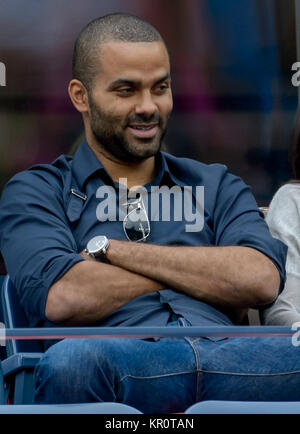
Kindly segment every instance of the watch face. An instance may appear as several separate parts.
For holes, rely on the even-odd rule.
[[[101,251],[106,244],[106,237],[104,236],[96,236],[89,241],[87,245],[87,249],[90,254],[95,254]]]

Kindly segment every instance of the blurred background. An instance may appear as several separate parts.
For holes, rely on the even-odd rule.
[[[13,174],[38,162],[49,163],[62,153],[67,153],[82,134],[83,127],[81,118],[69,101],[67,88],[71,75],[71,60],[74,41],[82,27],[94,18],[117,11],[133,13],[147,19],[159,29],[166,41],[171,53],[173,73],[174,110],[166,140],[167,150],[175,155],[195,158],[206,163],[219,162],[227,165],[230,171],[242,177],[251,187],[259,205],[267,205],[278,187],[292,177],[288,162],[288,148],[298,101],[298,89],[291,84],[291,67],[297,60],[295,14],[295,0],[0,0],[0,61],[6,64],[6,87],[0,87],[0,192],[7,181]]]

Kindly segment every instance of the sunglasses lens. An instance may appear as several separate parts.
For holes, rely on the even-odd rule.
[[[147,215],[144,210],[139,208],[132,211],[125,217],[123,225],[124,225],[124,230],[128,239],[131,241],[140,241],[145,239],[149,236],[150,232],[150,227]]]

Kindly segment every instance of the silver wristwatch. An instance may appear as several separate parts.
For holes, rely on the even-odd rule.
[[[101,260],[105,259],[105,255],[107,250],[109,246],[109,241],[107,237],[102,235],[93,238],[88,242],[85,251],[87,254],[96,259],[100,259]]]

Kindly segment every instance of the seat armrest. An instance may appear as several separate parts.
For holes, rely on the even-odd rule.
[[[34,368],[36,366],[43,354],[44,353],[19,353],[14,355],[10,356],[1,362],[2,370],[4,376],[12,374],[24,369]]]

